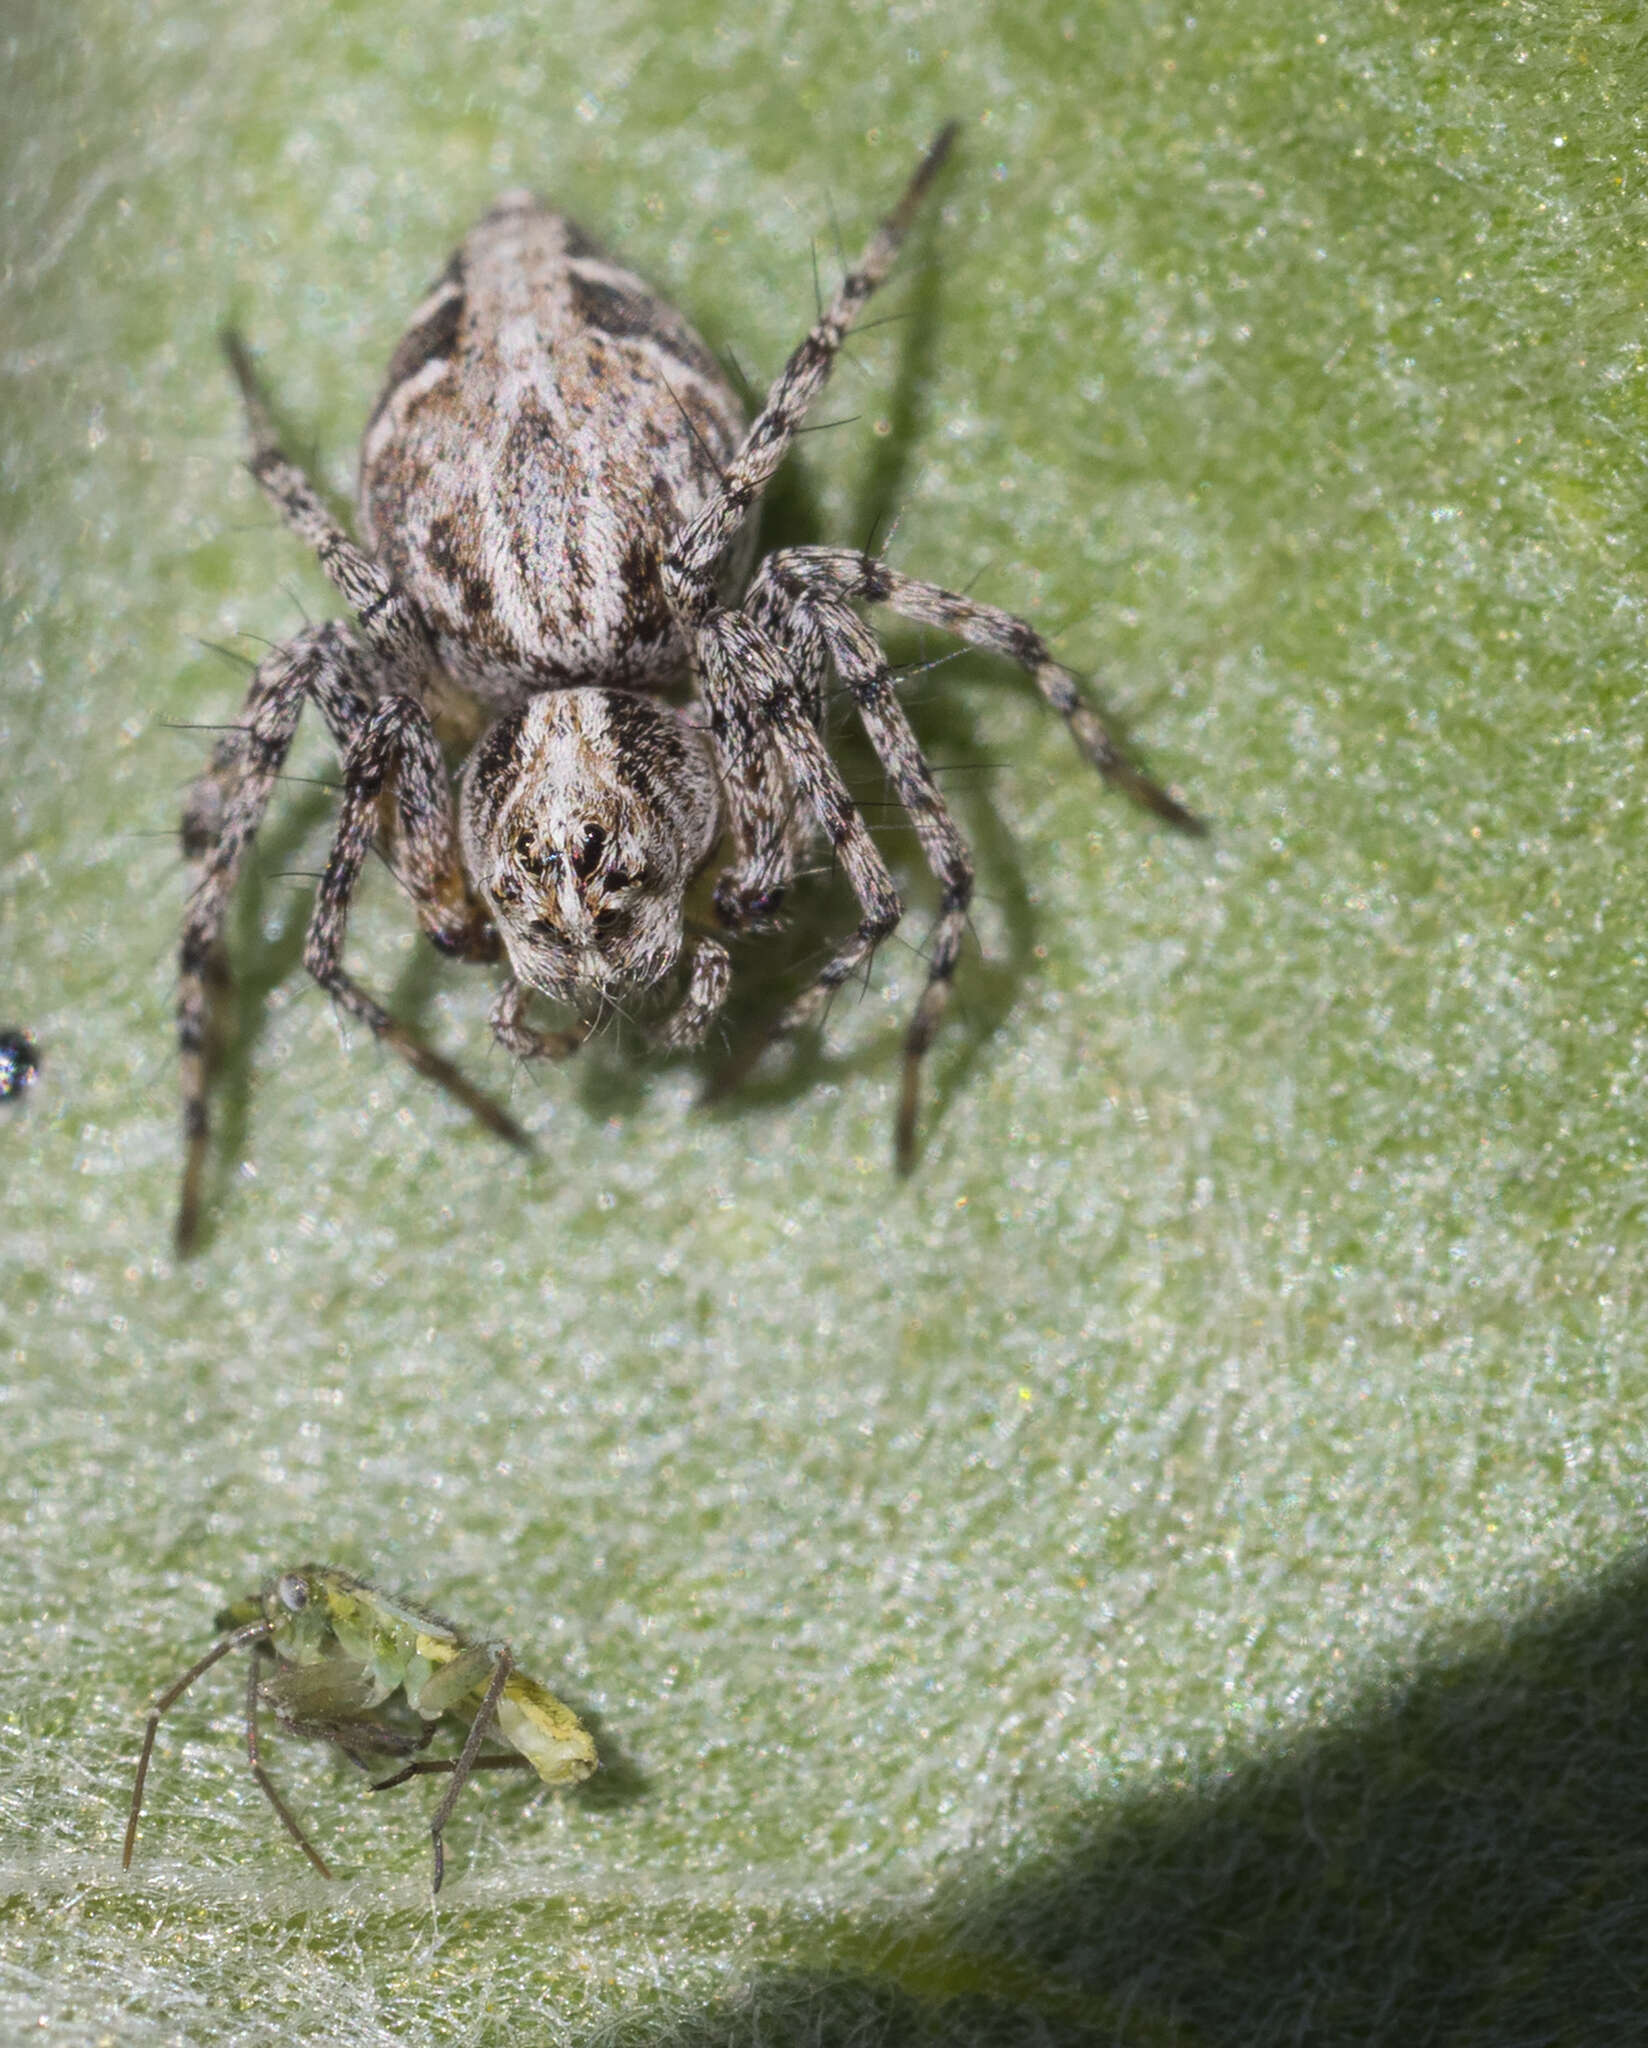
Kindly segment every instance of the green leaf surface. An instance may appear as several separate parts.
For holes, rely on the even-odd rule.
[[[0,256],[0,1019],[36,1034],[40,1083],[0,1114],[1,2032],[47,2043],[940,2043],[1591,2042],[1630,2038],[1648,1997],[1648,1676],[1642,1645],[1645,892],[1641,874],[1648,39],[1630,7],[954,4],[245,4],[9,9]],[[436,959],[379,871],[351,928],[357,972],[531,1124],[537,1156],[510,1155],[328,1009],[298,959],[337,768],[318,729],[302,736],[232,921],[236,1030],[219,1088],[205,1249],[185,1265],[168,1248],[179,1159],[171,1014],[181,793],[246,687],[237,662],[336,603],[249,481],[219,327],[246,330],[304,458],[347,504],[356,439],[402,321],[452,245],[501,187],[538,186],[649,275],[759,384],[943,118],[963,139],[909,258],[817,415],[772,515],[780,537],[889,542],[894,564],[1024,612],[1214,827],[1179,840],[1097,787],[1022,678],[966,656],[912,678],[912,714],[979,863],[975,934],[932,1068],[916,1174],[890,1172],[899,1047],[937,894],[866,750],[842,730],[843,759],[913,906],[863,994],[713,1112],[698,1102],[718,1056],[664,1062],[609,1036],[564,1070],[516,1073],[488,1041],[489,977]],[[235,1665],[211,1672],[164,1722],[132,1873],[119,1854],[143,1705],[202,1650],[224,1601],[313,1556],[358,1569],[494,1638],[595,1724],[610,1768],[569,1796],[478,1780],[454,1815],[439,1911],[426,1891],[434,1779],[373,1799],[342,1760],[270,1737],[271,1766],[343,1882],[312,1878],[244,1770]],[[771,1012],[852,904],[821,878],[788,945],[739,949],[738,1029]],[[890,627],[901,662],[948,650]]]

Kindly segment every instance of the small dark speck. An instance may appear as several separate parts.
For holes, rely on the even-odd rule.
[[[0,1027],[0,1103],[19,1098],[34,1084],[40,1065],[40,1057],[35,1043],[26,1032],[12,1027]]]

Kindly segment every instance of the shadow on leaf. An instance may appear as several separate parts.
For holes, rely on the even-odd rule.
[[[1063,1848],[1040,1853],[1009,1877],[965,1872],[925,1914],[863,1915],[792,1943],[798,1966],[755,1971],[745,1990],[668,2021],[638,2019],[608,2038],[641,2048],[804,2040],[821,2048],[969,2048],[969,2044],[1196,2044],[1196,2048],[1261,2048],[1283,2043],[1501,2044],[1641,2041],[1648,2000],[1648,1564],[1637,1558],[1590,1592],[1434,1655],[1407,1686],[1199,1781],[1097,1802],[1071,1817]]]

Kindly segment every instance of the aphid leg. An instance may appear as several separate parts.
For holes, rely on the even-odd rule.
[[[152,1702],[149,1712],[135,1778],[122,1856],[122,1869],[129,1869],[132,1860],[147,1774],[161,1717],[201,1675],[233,1650],[249,1643],[256,1644],[266,1641],[271,1629],[265,1620],[241,1628],[226,1636]]]
[[[421,1759],[405,1766],[388,1778],[372,1781],[371,1790],[378,1791],[395,1788],[417,1776],[447,1774],[456,1771],[460,1758],[430,1760]],[[534,1770],[534,1766],[529,1758],[517,1754],[503,1755],[475,1756],[469,1767],[471,1772],[486,1770],[519,1769]]]
[[[789,358],[723,478],[721,488],[675,542],[663,561],[663,584],[672,608],[690,630],[716,606],[715,569],[778,469],[813,400],[818,396],[858,314],[888,273],[919,206],[951,149],[957,127],[950,123],[935,138],[890,215],[883,220],[815,327]]]
[[[313,549],[323,569],[349,604],[369,645],[394,671],[400,689],[416,688],[434,660],[428,633],[415,606],[390,575],[340,530],[306,476],[281,450],[266,400],[240,337],[230,331],[223,336],[224,349],[242,394],[252,446],[250,471],[290,528]]]
[[[557,1061],[569,1057],[580,1048],[589,1036],[592,1026],[585,1023],[560,1031],[545,1032],[525,1022],[525,1011],[534,991],[515,980],[512,976],[501,989],[490,1011],[491,1028],[497,1042],[513,1055],[522,1059],[546,1058]]]
[[[197,864],[180,940],[177,1008],[185,1162],[175,1234],[179,1252],[188,1252],[195,1242],[209,1133],[208,1095],[211,998],[228,981],[223,956],[223,930],[232,889],[262,819],[306,700],[316,702],[340,751],[349,747],[380,687],[370,657],[342,624],[331,623],[307,630],[269,653],[255,671],[239,725],[219,739],[207,771],[195,783],[184,811],[184,853]]]
[[[725,948],[713,939],[701,938],[693,943],[687,987],[678,1006],[652,1030],[653,1041],[665,1049],[678,1050],[699,1046],[724,1003],[731,978],[731,959]]]
[[[512,1654],[507,1646],[500,1646],[489,1683],[472,1721],[460,1754],[453,1764],[451,1782],[440,1802],[431,1824],[434,1858],[432,1894],[440,1891],[444,1875],[443,1831],[466,1781],[476,1765],[479,1751],[496,1717],[497,1705],[513,1667]]]
[[[376,706],[358,732],[344,763],[344,794],[332,848],[317,896],[305,943],[304,966],[346,1013],[361,1021],[417,1071],[441,1086],[497,1135],[526,1150],[531,1140],[511,1116],[469,1081],[456,1066],[426,1046],[358,986],[341,964],[349,907],[378,828],[379,801],[391,783],[395,785],[400,836],[395,866],[413,896],[424,925],[445,949],[483,958],[495,956],[497,936],[468,896],[458,864],[449,808],[431,802],[439,753],[426,715],[414,699],[396,694]],[[404,780],[401,771],[409,758],[415,766]]]
[[[246,1735],[248,1759],[253,1777],[273,1807],[290,1837],[303,1852],[317,1872],[324,1878],[330,1879],[333,1873],[309,1840],[270,1778],[261,1760],[258,1724],[260,1657],[274,1654],[267,1641],[254,1642],[249,1662],[246,1704]]]
[[[816,728],[801,707],[779,648],[744,614],[724,611],[711,614],[701,626],[698,640],[703,687],[710,704],[726,703],[737,725],[764,729],[796,799],[824,832],[859,901],[862,915],[858,927],[836,950],[810,989],[789,1005],[767,1036],[726,1067],[711,1088],[712,1097],[726,1093],[754,1064],[770,1040],[806,1029],[818,1018],[833,992],[851,977],[899,921],[903,908],[890,874]]]

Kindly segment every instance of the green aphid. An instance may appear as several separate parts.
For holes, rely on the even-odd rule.
[[[265,1704],[291,1734],[332,1744],[368,1773],[383,1760],[413,1759],[373,1785],[379,1791],[424,1774],[450,1774],[451,1780],[431,1822],[436,1893],[444,1874],[443,1830],[470,1774],[481,1769],[530,1768],[548,1785],[577,1784],[598,1768],[594,1740],[572,1710],[516,1667],[508,1644],[474,1639],[443,1618],[333,1566],[309,1564],[274,1577],[259,1594],[236,1603],[216,1618],[224,1637],[152,1704],[136,1773],[122,1863],[132,1859],[147,1772],[160,1718],[198,1677],[237,1647],[250,1648],[246,1709],[246,1742],[251,1771],[286,1829],[322,1877],[332,1874],[271,1782],[260,1757],[258,1711]],[[443,1717],[468,1724],[459,1755],[443,1761],[421,1757]],[[488,1739],[508,1745],[510,1753],[481,1752]]]

